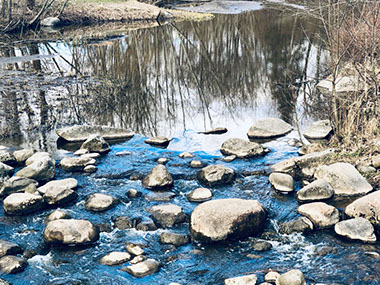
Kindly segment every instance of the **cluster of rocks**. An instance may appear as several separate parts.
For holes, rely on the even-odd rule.
[[[260,283],[260,285],[273,285],[271,284],[280,285],[306,285],[305,277],[301,271],[297,269],[294,269],[289,271],[282,274],[274,271],[270,271],[265,275],[263,283]],[[255,285],[258,279],[255,274],[247,275],[229,278],[224,280],[224,285]]]

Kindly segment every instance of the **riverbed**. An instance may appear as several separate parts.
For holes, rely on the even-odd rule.
[[[171,23],[155,27],[132,30],[106,39],[70,38],[40,34],[40,38],[9,42],[0,49],[0,88],[2,103],[0,109],[1,144],[13,147],[31,147],[51,153],[57,161],[72,154],[76,147],[57,144],[56,128],[77,124],[106,125],[125,128],[137,133],[132,139],[111,144],[111,152],[97,160],[98,171],[93,174],[73,173],[57,168],[56,179],[72,177],[78,180],[78,200],[64,208],[75,219],[87,219],[104,228],[95,246],[62,248],[46,246],[43,240],[44,220],[52,208],[22,217],[4,215],[3,206],[0,210],[0,238],[20,244],[23,248],[36,250],[37,255],[28,260],[28,266],[23,273],[0,276],[13,284],[167,284],[174,282],[185,284],[222,284],[226,278],[255,273],[261,283],[269,269],[282,273],[295,268],[304,272],[307,283],[346,284],[380,284],[380,263],[364,252],[379,251],[379,243],[369,245],[341,240],[331,230],[315,231],[307,235],[284,235],[279,233],[279,224],[298,218],[296,196],[278,194],[270,185],[266,171],[270,165],[297,155],[298,148],[287,145],[290,138],[299,138],[298,127],[301,133],[316,119],[325,119],[324,101],[313,89],[317,79],[323,75],[326,60],[318,21],[298,14],[293,8],[259,6],[238,14],[218,14],[210,21]],[[166,228],[153,231],[119,230],[112,225],[115,217],[125,215],[135,218],[149,219],[146,208],[160,203],[145,198],[152,192],[143,188],[139,179],[148,173],[157,163],[158,158],[165,157],[169,159],[167,167],[174,179],[174,197],[170,202],[180,206],[188,216],[197,205],[186,199],[187,193],[202,185],[195,179],[199,170],[189,167],[190,159],[183,159],[177,156],[186,150],[206,165],[221,164],[231,168],[238,174],[235,183],[227,186],[211,187],[213,199],[226,198],[257,199],[267,208],[269,215],[263,234],[246,240],[216,244],[202,244],[194,242],[178,248],[161,244],[158,237]],[[271,151],[264,157],[223,162],[220,146],[226,139],[235,137],[247,139],[247,131],[255,121],[268,117],[282,118],[295,129],[284,137],[262,143]],[[158,273],[139,279],[119,270],[126,265],[111,267],[99,264],[99,258],[112,251],[124,251],[126,242],[144,243],[146,255],[161,262],[163,266]],[[103,213],[90,213],[83,208],[86,197],[94,193],[110,194],[121,201],[116,207]],[[174,138],[166,148],[156,148],[143,142],[150,136],[166,136]],[[273,247],[270,251],[256,252],[252,247],[253,242],[263,240],[270,242]],[[207,135],[198,133],[216,127],[226,127],[228,132],[221,135]],[[188,222],[168,229],[172,232],[188,234]],[[129,199],[125,193],[132,188],[142,192],[142,198]],[[302,187],[302,182],[297,180],[296,191]],[[125,156],[116,155],[125,151],[131,154]]]

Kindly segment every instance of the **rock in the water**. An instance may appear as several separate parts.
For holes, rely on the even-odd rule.
[[[1,162],[0,163],[0,182],[7,179],[13,174],[14,170],[14,168]]]
[[[0,162],[1,162],[5,164],[13,165],[17,162],[15,158],[9,149],[0,149]]]
[[[332,132],[332,128],[329,120],[322,120],[314,123],[306,130],[304,134],[305,138],[310,139],[324,139],[328,137],[331,133]]]
[[[137,198],[142,196],[142,193],[139,191],[135,189],[132,188],[128,190],[127,193],[126,193],[129,198]]]
[[[236,277],[225,279],[224,282],[225,285],[255,285],[257,281],[257,276],[254,274],[250,274],[252,275],[248,275]]]
[[[13,274],[24,271],[24,270],[27,266],[27,262],[22,258],[15,256],[9,255],[1,258],[0,259],[0,272],[8,274]]]
[[[110,151],[110,147],[108,143],[106,142],[104,138],[99,135],[93,134],[95,135],[90,135],[86,141],[81,145],[81,149],[84,149],[90,151],[88,152],[93,152],[102,153]]]
[[[66,212],[62,210],[55,210],[46,217],[45,222],[46,224],[52,221],[62,219],[69,219],[70,217],[70,215]]]
[[[187,196],[188,201],[193,202],[202,202],[207,201],[211,199],[213,195],[211,191],[207,188],[196,188],[196,189],[190,192]]]
[[[119,216],[121,217],[117,217],[114,221],[114,226],[120,230],[123,230],[133,228],[133,221],[129,218],[131,217],[125,216]]]
[[[280,119],[276,118],[267,118],[269,119],[260,120],[255,122],[251,127],[248,132],[248,137],[254,139],[268,139],[277,137],[285,135],[294,129],[293,128],[293,127],[287,123]]]
[[[297,212],[306,217],[310,219],[315,227],[318,228],[323,229],[331,227],[339,222],[339,211],[334,207],[322,202],[315,202],[302,205],[298,208]]]
[[[78,185],[78,183],[76,179],[72,178],[65,178],[67,179],[55,180],[51,181],[42,186],[38,188],[38,192],[43,195],[44,194],[48,191],[50,191],[54,189],[75,189]]]
[[[262,145],[254,142],[250,142],[239,138],[230,138],[223,143],[220,150],[224,155],[235,155],[239,158],[246,158],[260,156],[264,154],[264,149]]]
[[[297,197],[298,201],[303,202],[320,201],[327,200],[333,197],[334,193],[334,190],[328,182],[324,179],[318,179],[304,187],[297,192]]]
[[[345,237],[352,240],[359,240],[365,242],[376,242],[376,236],[374,232],[374,228],[372,224],[368,220],[364,218],[359,217],[352,219],[342,221],[336,224],[334,228],[336,233],[341,236]]]
[[[372,163],[373,167],[377,168],[375,169],[380,168],[380,155],[376,155],[378,156],[374,156],[372,159]]]
[[[131,255],[129,253],[125,252],[115,252],[117,251],[109,253],[100,259],[99,262],[102,264],[111,266],[116,265],[122,264],[127,262],[131,259]]]
[[[267,210],[256,200],[230,199],[220,199],[218,200],[208,201],[201,204],[196,207],[191,214],[190,229],[191,235],[195,240],[208,242],[221,241],[229,239],[233,239],[242,238],[255,235],[261,231],[267,218]]]
[[[288,193],[294,191],[294,181],[292,177],[292,176],[289,175],[284,173],[271,173],[269,177],[269,180],[272,185],[276,190],[281,192]]]
[[[136,230],[143,231],[154,231],[158,229],[156,225],[153,220],[145,218],[145,219],[138,224],[137,223]]]
[[[164,204],[160,205],[157,205],[152,207],[147,210],[148,213],[150,213],[155,221],[164,228],[171,227],[176,224],[178,224],[184,222],[186,218],[186,216],[183,212],[182,208],[176,205],[172,204]]]
[[[271,283],[275,283],[278,278],[280,275],[279,273],[274,271],[271,271],[267,273],[264,278],[264,281]]]
[[[61,160],[60,164],[62,168],[63,169],[69,171],[83,171],[86,166],[95,164],[96,163],[96,159],[80,156],[82,157],[67,157]]]
[[[318,168],[315,173],[315,177],[325,179],[332,187],[334,189],[335,195],[342,196],[349,196],[362,195],[372,191],[372,187],[365,179],[356,169],[353,165],[346,163],[335,163],[328,166],[324,165]]]
[[[46,243],[53,244],[74,245],[78,245],[91,243],[96,242],[99,238],[99,232],[97,228],[89,221],[85,220],[63,219],[58,219],[60,220],[55,220],[48,223],[44,231],[44,239]]]
[[[176,195],[175,193],[166,191],[164,192],[153,192],[145,196],[145,198],[149,201],[164,202],[168,202],[172,200]]]
[[[97,193],[90,195],[87,199],[85,205],[85,209],[89,211],[100,212],[108,210],[112,208],[118,203],[118,199],[109,195],[102,194],[98,193]]]
[[[288,144],[289,146],[293,146],[293,147],[298,145],[300,142],[299,140],[295,138],[292,138],[288,140]]]
[[[169,138],[162,136],[158,136],[160,137],[152,137],[144,141],[146,143],[153,146],[159,146],[164,147],[168,146],[168,145],[172,139],[173,138]]]
[[[169,159],[164,157],[160,158],[157,160],[158,165],[159,164],[166,165],[169,161]]]
[[[59,18],[57,17],[48,17],[46,18],[45,18],[40,21],[40,25],[46,27],[56,27],[62,24],[61,23],[61,22]]]
[[[148,189],[158,190],[162,188],[172,187],[174,183],[173,179],[170,174],[166,167],[163,165],[159,164],[150,171],[144,178],[142,182],[143,187],[147,188]]]
[[[276,285],[306,285],[305,279],[303,274],[300,270],[296,269],[292,270],[291,270],[279,276],[276,281]]]
[[[15,193],[10,195],[4,200],[3,204],[5,212],[10,215],[22,215],[26,214],[40,210],[44,207],[44,200],[40,195],[36,195],[28,193]]]
[[[13,152],[13,155],[18,163],[23,163],[33,155],[36,151],[33,149],[21,149],[23,150],[18,150]]]
[[[251,247],[255,250],[259,252],[267,251],[271,249],[272,248],[272,244],[266,241],[261,241],[263,242],[257,242]]]
[[[91,134],[97,134],[101,136],[107,140],[120,140],[124,139],[126,140],[132,138],[135,134],[124,129],[110,127],[104,126],[95,126],[77,125],[74,126],[60,129],[56,130],[56,133],[62,138],[67,141],[72,142],[83,142],[88,139]]]
[[[180,246],[188,243],[190,240],[188,235],[177,234],[175,233],[165,232],[160,235],[160,239],[161,243],[166,244],[172,244],[176,246]]]
[[[89,150],[87,149],[82,149],[82,148],[78,150],[73,153],[75,156],[79,156],[84,155],[89,153]]]
[[[200,170],[198,174],[198,180],[202,183],[211,187],[213,186],[226,184],[231,183],[233,179],[235,174],[233,170],[230,168],[226,167],[222,165],[210,165]]]
[[[178,157],[183,158],[193,158],[194,156],[194,155],[188,152],[184,152],[178,155],[180,156]]]
[[[83,172],[88,173],[95,173],[97,171],[97,167],[94,165],[89,165],[85,167],[84,166]]]
[[[307,218],[305,217],[300,217],[302,218],[293,221],[280,224],[280,233],[289,235],[293,233],[306,233],[312,231],[314,227],[312,222]]]
[[[136,256],[131,260],[129,262],[131,265],[139,263],[144,261],[147,260],[146,256],[142,255],[137,255],[139,256]]]
[[[219,127],[209,130],[201,132],[198,133],[200,133],[208,135],[211,134],[223,134],[227,132],[228,131],[227,128],[222,127]]]
[[[376,228],[380,229],[380,191],[376,191],[372,193],[358,199],[350,204],[346,207],[345,212],[348,216],[354,218],[361,217],[365,218],[371,222]]]
[[[0,240],[0,257],[2,257],[8,255],[13,255],[20,254],[24,251],[23,250],[19,245],[12,242],[1,239]]]
[[[48,153],[44,152],[37,152],[27,159],[25,163],[26,167],[23,168],[16,173],[15,176],[23,177],[33,179],[37,181],[47,181],[53,179],[55,175],[55,160]]]
[[[140,245],[131,243],[128,243],[126,246],[126,250],[131,254],[135,256],[138,256],[144,254],[144,250],[142,249]]]
[[[8,180],[4,182],[0,190],[0,196],[7,196],[14,193],[28,192],[30,191],[25,191],[29,189],[35,190],[38,185],[38,182],[34,180],[28,178],[13,176]]]
[[[190,163],[190,167],[195,168],[200,168],[204,167],[204,164],[200,161],[196,160],[192,160]]]
[[[230,155],[225,157],[221,160],[225,162],[230,162],[234,161],[237,157],[236,155]]]
[[[49,188],[43,196],[44,199],[47,204],[56,206],[59,205],[63,205],[73,201],[77,199],[78,195],[77,194],[74,190],[61,187],[56,187],[58,188]]]
[[[125,271],[135,277],[140,278],[153,274],[159,271],[160,267],[161,266],[159,262],[153,259],[148,259],[144,261],[124,268],[121,270]]]

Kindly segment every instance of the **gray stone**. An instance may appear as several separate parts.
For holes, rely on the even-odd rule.
[[[102,264],[110,266],[122,264],[127,262],[131,259],[131,255],[129,253],[125,252],[119,252],[115,251],[115,252],[108,253],[108,254],[102,257],[99,261]]]
[[[198,133],[209,135],[210,134],[223,134],[227,132],[228,131],[227,128],[222,127],[219,127],[209,130],[201,132]]]
[[[323,229],[331,227],[339,222],[339,211],[334,207],[322,202],[315,202],[302,205],[298,208],[297,212],[306,217],[310,219],[315,227],[318,228]]]
[[[368,220],[364,218],[359,217],[352,219],[342,221],[336,224],[334,228],[336,233],[341,236],[345,237],[352,240],[358,240],[364,242],[369,242],[371,243],[376,242],[376,236],[374,232],[374,228],[372,224]]]
[[[263,242],[257,242],[251,247],[256,251],[261,252],[270,250],[272,248],[272,244],[266,241],[261,241]]]
[[[85,167],[84,166],[83,172],[88,173],[95,173],[97,171],[97,167],[94,165],[89,165]]]
[[[28,178],[13,176],[8,180],[4,182],[0,190],[0,196],[7,196],[11,194],[16,193],[26,192],[27,189],[30,189],[35,190],[38,185],[38,182],[34,180]]]
[[[120,151],[116,153],[115,156],[121,157],[126,156],[132,155],[132,153],[128,151]]]
[[[297,144],[301,142],[299,140],[295,138],[292,138],[288,140],[288,144],[289,146],[293,146],[293,147],[297,145]]]
[[[144,250],[142,249],[140,245],[131,243],[128,243],[126,246],[126,251],[135,256],[138,256],[144,254]]]
[[[159,158],[157,161],[158,164],[166,165],[169,161],[169,159],[167,158],[161,157],[163,158]]]
[[[119,230],[123,230],[133,228],[133,221],[129,218],[131,217],[125,216],[119,216],[121,217],[117,217],[114,222],[115,227],[119,229]]]
[[[173,138],[169,138],[162,136],[158,136],[160,137],[152,137],[144,141],[146,143],[153,146],[160,146],[164,147],[168,145],[172,139]]]
[[[27,262],[22,258],[16,256],[8,255],[1,258],[0,259],[0,272],[7,274],[15,274],[24,271],[24,270],[27,266]]]
[[[158,229],[156,225],[153,220],[147,218],[142,221],[136,226],[136,230],[143,231],[154,231]]]
[[[207,188],[196,188],[196,189],[190,192],[187,196],[188,201],[193,202],[202,202],[207,201],[211,199],[213,195],[211,191]]]
[[[101,136],[107,140],[120,140],[124,139],[126,140],[132,138],[135,134],[124,129],[110,127],[104,126],[94,126],[78,125],[73,126],[56,130],[56,134],[67,141],[72,142],[83,142],[88,139],[89,136],[93,134],[97,134]]]
[[[150,201],[161,202],[168,202],[172,200],[176,195],[176,194],[172,192],[168,192],[167,191],[163,192],[155,192],[149,193],[149,194],[145,196],[146,200]]]
[[[63,219],[58,219],[48,223],[44,231],[44,239],[46,243],[51,244],[74,245],[79,245],[91,243],[96,242],[99,238],[99,230],[89,221],[85,220]]]
[[[16,164],[17,161],[16,160],[12,153],[7,149],[1,149],[0,152],[0,161],[1,163],[13,165]]]
[[[373,167],[377,168],[375,169],[380,168],[380,155],[375,155],[377,156],[372,157],[372,163]]]
[[[223,143],[220,150],[224,155],[235,155],[239,158],[248,158],[253,157],[260,156],[264,154],[264,150],[263,146],[259,144],[254,142],[250,142],[239,138],[230,138]]]
[[[8,179],[13,173],[14,172],[14,168],[5,164],[1,162],[0,163],[0,182],[1,182]]]
[[[269,177],[269,180],[273,187],[278,191],[288,193],[294,191],[294,181],[292,177],[292,176],[289,175],[284,173],[271,173]]]
[[[147,212],[151,214],[154,220],[160,225],[165,228],[175,226],[173,225],[181,223],[186,220],[186,216],[183,212],[182,208],[176,205],[172,204],[164,204],[160,205],[157,205],[152,207],[147,210]]]
[[[58,188],[49,188],[43,196],[44,199],[47,204],[56,206],[60,205],[64,205],[75,200],[78,196],[76,192],[74,190],[61,187],[56,187]]]
[[[204,167],[204,164],[200,161],[196,160],[192,160],[190,163],[190,167],[195,168],[200,168]]]
[[[180,156],[178,157],[183,158],[193,158],[194,156],[194,155],[188,152],[184,152],[178,155]]]
[[[306,186],[301,189],[297,192],[297,197],[298,201],[303,202],[318,201],[327,200],[333,197],[334,193],[334,191],[330,184],[324,179],[318,179]]]
[[[264,278],[264,281],[271,283],[275,283],[276,281],[280,276],[279,272],[271,271],[267,273]]]
[[[315,122],[305,131],[304,135],[306,139],[324,139],[328,137],[331,133],[332,132],[332,128],[329,120],[323,120]]]
[[[89,152],[93,152],[102,153],[110,151],[110,147],[108,143],[106,142],[104,138],[99,135],[95,134],[94,135],[90,135],[86,141],[81,145],[81,149],[85,149],[89,151]]]
[[[248,275],[236,277],[225,279],[224,282],[225,285],[255,285],[257,281],[257,276],[254,274],[250,274],[252,275]]]
[[[25,163],[26,167],[23,168],[16,173],[15,176],[23,177],[33,179],[37,181],[47,181],[53,179],[55,175],[55,160],[48,153],[42,152],[37,152],[27,159]]]
[[[189,243],[190,240],[188,235],[177,234],[175,233],[165,232],[160,235],[160,239],[161,243],[166,244],[171,244],[176,246],[180,246]]]
[[[160,267],[161,266],[159,262],[153,259],[148,259],[144,261],[124,268],[121,270],[125,271],[131,275],[135,277],[140,278],[153,274],[159,271]]]
[[[357,166],[358,171],[364,174],[368,174],[377,172],[376,171],[376,168],[371,166],[365,165],[361,165]]]
[[[75,189],[78,185],[78,183],[76,179],[72,178],[65,178],[67,179],[55,180],[51,181],[42,186],[38,188],[38,192],[41,194],[45,194],[46,192],[51,191],[54,189]]]
[[[242,238],[255,235],[262,230],[267,217],[267,210],[256,200],[234,199],[223,199],[208,201],[197,206],[192,212],[190,222],[190,231],[192,236],[195,240],[207,242],[223,241],[229,239]]]
[[[276,285],[306,285],[305,279],[303,274],[300,270],[296,269],[292,270],[291,270],[279,276],[276,281]]]
[[[314,227],[312,222],[307,218],[305,217],[300,217],[302,218],[293,221],[280,224],[280,233],[289,235],[293,233],[306,233],[312,231]]]
[[[67,157],[61,160],[60,164],[62,168],[63,169],[69,171],[83,171],[86,166],[95,164],[96,162],[96,160],[92,158],[84,157],[80,156],[82,157]]]
[[[23,163],[33,155],[36,151],[33,149],[21,149],[23,150],[18,150],[13,152],[13,155],[18,163]]]
[[[46,217],[45,222],[46,224],[52,221],[62,219],[69,219],[70,217],[70,215],[66,212],[62,210],[55,210]]]
[[[213,186],[226,184],[231,183],[233,179],[235,174],[233,170],[230,168],[226,167],[222,165],[210,165],[200,170],[198,174],[198,180],[203,184],[207,185],[211,187]]]
[[[49,17],[45,18],[40,21],[40,25],[44,27],[57,27],[61,25],[61,22],[59,18],[57,17]]]
[[[75,156],[79,156],[84,155],[89,153],[89,150],[87,149],[82,148],[78,150],[73,153]]]
[[[139,256],[136,256],[131,260],[129,262],[131,265],[139,263],[144,261],[147,260],[146,256],[142,255],[137,255]]]
[[[137,198],[142,196],[142,193],[139,191],[135,189],[129,189],[127,192],[127,196],[130,198]]]
[[[96,152],[92,152],[92,153],[83,154],[79,157],[86,158],[91,158],[95,159],[100,157],[101,156],[100,154]]]
[[[335,195],[340,196],[353,196],[366,194],[371,191],[372,191],[372,187],[365,179],[356,169],[355,167],[350,164],[346,163],[335,163],[328,166],[324,165],[320,167],[316,170],[315,176],[318,178],[322,178],[326,180],[332,187],[334,189]]]
[[[85,209],[89,211],[98,212],[102,212],[108,210],[112,208],[118,203],[118,199],[109,195],[107,195],[99,193],[97,193],[90,195],[87,199],[85,205]]]
[[[371,222],[377,229],[380,229],[380,192],[379,190],[358,199],[350,204],[346,207],[345,212],[348,216],[354,218],[361,217],[365,218]]]
[[[228,163],[233,161],[238,157],[235,155],[231,155],[224,157],[222,160],[222,161],[227,162],[228,162]]]
[[[0,257],[2,257],[8,255],[13,255],[20,254],[24,251],[23,250],[19,245],[12,242],[6,240],[0,239]]]
[[[251,127],[248,132],[248,137],[254,139],[266,139],[273,138],[285,135],[293,130],[293,127],[287,123],[280,119],[276,118],[267,118],[269,119],[260,120],[255,122]]]
[[[166,167],[163,165],[159,164],[150,171],[144,178],[142,182],[143,187],[153,190],[158,190],[163,188],[172,187],[174,183],[173,179],[170,174]]]
[[[44,200],[40,195],[36,195],[28,193],[14,193],[5,198],[3,202],[4,210],[7,214],[12,215],[22,215],[26,214],[40,210],[44,207]]]

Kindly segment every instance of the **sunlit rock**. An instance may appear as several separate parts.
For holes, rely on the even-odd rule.
[[[155,273],[159,271],[160,267],[161,266],[159,262],[153,259],[148,259],[144,261],[124,268],[121,270],[125,271],[135,277],[141,278]]]
[[[257,276],[254,274],[250,274],[252,275],[248,275],[236,277],[225,279],[224,282],[225,285],[255,285],[257,280]]]
[[[96,160],[92,158],[84,157],[80,156],[82,157],[67,157],[61,160],[60,164],[62,168],[63,169],[69,171],[83,171],[86,166],[95,164],[96,162]]]
[[[23,150],[18,150],[13,152],[13,155],[18,163],[23,163],[33,155],[36,151],[33,149],[21,149]]]
[[[38,182],[32,179],[22,177],[14,176],[8,180],[3,183],[0,189],[0,196],[7,196],[14,193],[29,192],[28,189],[30,189],[34,192],[35,189],[36,191],[36,186],[38,186]]]
[[[20,254],[24,251],[23,250],[19,245],[12,242],[6,240],[0,239],[0,257],[2,257],[8,255],[13,255]]]
[[[373,226],[368,220],[364,218],[359,217],[357,218],[342,221],[336,224],[334,228],[336,233],[339,235],[352,240],[358,240],[364,242],[376,242],[376,237]]]
[[[303,274],[300,270],[296,269],[292,270],[291,270],[279,276],[276,280],[276,285],[306,285],[305,279]]]
[[[180,246],[188,243],[190,240],[188,235],[179,234],[168,232],[164,232],[160,235],[160,239],[161,243],[166,244],[171,244],[176,246]]]
[[[294,181],[292,177],[292,176],[289,175],[284,173],[271,173],[269,177],[269,180],[272,185],[276,190],[284,193],[288,193],[294,191]]]
[[[45,218],[45,222],[46,224],[52,221],[62,219],[69,219],[70,217],[70,215],[66,212],[62,210],[56,210],[51,213]]]
[[[100,212],[108,210],[112,208],[118,203],[118,199],[112,196],[99,193],[95,193],[95,194],[90,195],[87,199],[85,203],[85,209],[89,211]]]
[[[333,197],[334,193],[334,190],[328,182],[324,179],[317,179],[308,185],[304,187],[297,192],[297,197],[298,201],[302,202],[306,202],[317,201],[327,200]]]
[[[293,127],[287,123],[280,119],[276,118],[267,118],[269,119],[260,120],[255,122],[251,127],[248,132],[248,137],[254,139],[267,139],[274,138],[285,135],[293,130]]]
[[[25,163],[26,167],[23,168],[16,173],[15,176],[18,176],[33,179],[37,181],[48,181],[54,178],[55,174],[55,160],[51,156],[51,155],[45,152],[37,152],[27,159]]]
[[[135,134],[125,129],[116,128],[105,126],[99,126],[77,125],[74,126],[60,129],[56,130],[57,135],[67,141],[72,142],[83,142],[89,138],[93,134],[97,134],[101,136],[106,140],[120,140],[124,139],[126,140],[132,138]]]
[[[26,260],[20,257],[9,255],[0,258],[0,272],[8,274],[15,274],[24,271],[24,270],[27,266],[27,264]]]
[[[178,224],[184,222],[186,218],[186,216],[183,212],[182,208],[176,205],[172,204],[160,204],[162,205],[157,205],[147,209],[147,212],[151,214],[154,220],[161,226],[165,228],[175,226],[173,225]]]
[[[220,150],[225,155],[235,155],[239,158],[247,158],[252,157],[259,156],[264,154],[264,150],[263,146],[259,144],[254,142],[250,142],[239,138],[230,138],[223,143]]]
[[[188,201],[193,202],[203,202],[211,199],[213,195],[211,191],[207,188],[196,188],[196,189],[190,192],[187,196]]]
[[[122,264],[127,262],[131,259],[131,255],[129,253],[125,252],[120,252],[117,251],[109,253],[103,257],[98,261],[102,264],[111,266],[116,265]]]
[[[311,220],[313,224],[316,228],[323,229],[331,227],[335,225],[339,220],[339,211],[334,207],[322,202],[312,202],[314,203],[309,203],[299,206],[297,212],[304,216],[305,216]]]
[[[221,127],[218,127],[216,128],[205,131],[201,132],[198,133],[209,135],[212,134],[217,135],[226,133],[228,131],[227,128]]]
[[[328,137],[331,133],[332,132],[332,128],[329,120],[322,120],[320,121],[314,122],[304,133],[305,138],[310,139],[324,139]]]
[[[146,143],[153,146],[157,146],[164,147],[168,146],[168,145],[172,139],[173,138],[169,138],[162,136],[158,136],[160,137],[152,137],[144,141]]]
[[[12,215],[22,215],[34,212],[40,210],[44,207],[44,201],[42,196],[28,193],[14,193],[5,198],[3,202],[4,210],[7,214]]]
[[[147,188],[148,189],[158,190],[162,188],[172,187],[174,182],[172,177],[167,169],[164,165],[159,164],[150,171],[144,178],[142,182],[143,187]]]

